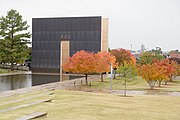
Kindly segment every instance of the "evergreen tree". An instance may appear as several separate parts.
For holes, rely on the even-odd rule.
[[[28,48],[27,44],[31,42],[28,40],[31,36],[30,32],[26,32],[29,27],[29,25],[27,25],[27,21],[23,21],[22,16],[15,10],[11,10],[9,11],[8,11],[6,16],[4,17],[3,15],[0,19],[0,62],[3,63],[11,63],[11,70],[15,70],[13,68],[14,64],[20,63],[19,64],[25,63],[24,62],[28,56]]]

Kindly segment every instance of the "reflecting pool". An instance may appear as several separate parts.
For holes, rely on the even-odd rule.
[[[55,75],[39,74],[15,74],[17,75],[12,75],[0,76],[0,92],[5,91],[17,89],[22,88],[34,86],[43,84],[57,82],[61,81],[74,79],[83,77],[83,76],[67,75],[62,75],[60,78],[60,75]],[[59,79],[61,78],[62,80]]]

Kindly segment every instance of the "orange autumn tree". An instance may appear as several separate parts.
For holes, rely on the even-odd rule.
[[[95,58],[93,54],[93,53],[88,52],[83,50],[76,52],[73,56],[68,59],[63,66],[63,69],[65,72],[80,73],[85,75],[86,83],[87,84],[88,84],[87,79],[87,75],[90,74],[94,73],[95,71]]]
[[[158,76],[159,75],[158,70],[156,64],[145,64],[147,65],[137,66],[139,67],[138,70],[139,76],[140,76],[144,79],[145,79],[148,84],[149,84],[151,90],[152,89],[153,89],[157,80],[159,79]]]
[[[75,64],[72,60],[70,56],[65,62],[62,67],[64,72],[70,72],[70,73],[74,71],[75,67]]]
[[[117,59],[108,52],[104,51],[100,52],[96,53],[98,54],[94,54],[96,62],[95,60],[95,72],[100,74],[102,83],[103,81],[103,73],[111,71],[110,70],[110,64],[112,64],[114,68],[116,66],[115,62],[116,60]]]
[[[160,61],[157,60],[153,62],[158,64],[156,65],[159,66],[159,72],[160,76],[159,74],[160,78],[162,76],[163,77],[164,75],[164,78],[161,79],[165,80],[165,83],[166,85],[169,80],[172,81],[174,77],[176,77],[178,74],[178,66],[177,62],[173,61],[174,60],[165,59],[163,60],[158,60]],[[159,78],[158,82],[162,81],[160,79]],[[160,82],[159,86],[160,88],[160,84],[161,84]]]
[[[174,62],[172,61],[167,60],[169,59],[166,59],[162,60],[154,60],[153,63],[150,64],[146,64],[139,67],[139,75],[144,79],[147,81],[151,88],[152,90],[157,80],[158,84],[159,88],[161,86],[161,82],[164,80],[166,84],[169,79],[170,81],[170,77],[173,73],[174,75],[176,71],[175,65],[174,67]]]
[[[167,59],[163,59],[165,60],[155,60],[153,63],[156,67],[158,74],[157,79],[159,88],[161,86],[161,82],[164,80],[166,83],[169,79],[169,75],[174,71],[172,71],[173,69],[169,63],[169,60]]]

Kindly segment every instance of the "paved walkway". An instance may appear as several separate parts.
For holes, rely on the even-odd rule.
[[[126,91],[127,95],[161,95],[176,96],[180,96],[180,92],[165,92],[161,91],[161,92],[156,91],[152,91],[148,90],[150,91],[144,91],[146,90],[142,91],[128,90]],[[112,89],[111,94],[119,94],[123,95],[124,94],[124,90],[113,90]]]

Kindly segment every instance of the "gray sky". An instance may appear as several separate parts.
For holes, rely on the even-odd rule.
[[[31,26],[32,18],[37,17],[53,17],[76,16],[95,16],[100,15],[104,17],[109,17],[109,48],[121,48],[130,49],[130,44],[132,44],[133,51],[134,50],[140,49],[141,44],[144,44],[146,48],[150,49],[157,46],[161,47],[163,51],[179,49],[180,51],[180,0],[0,0],[0,15],[3,16],[11,9],[15,9],[22,15],[24,20],[27,20],[29,25]]]

